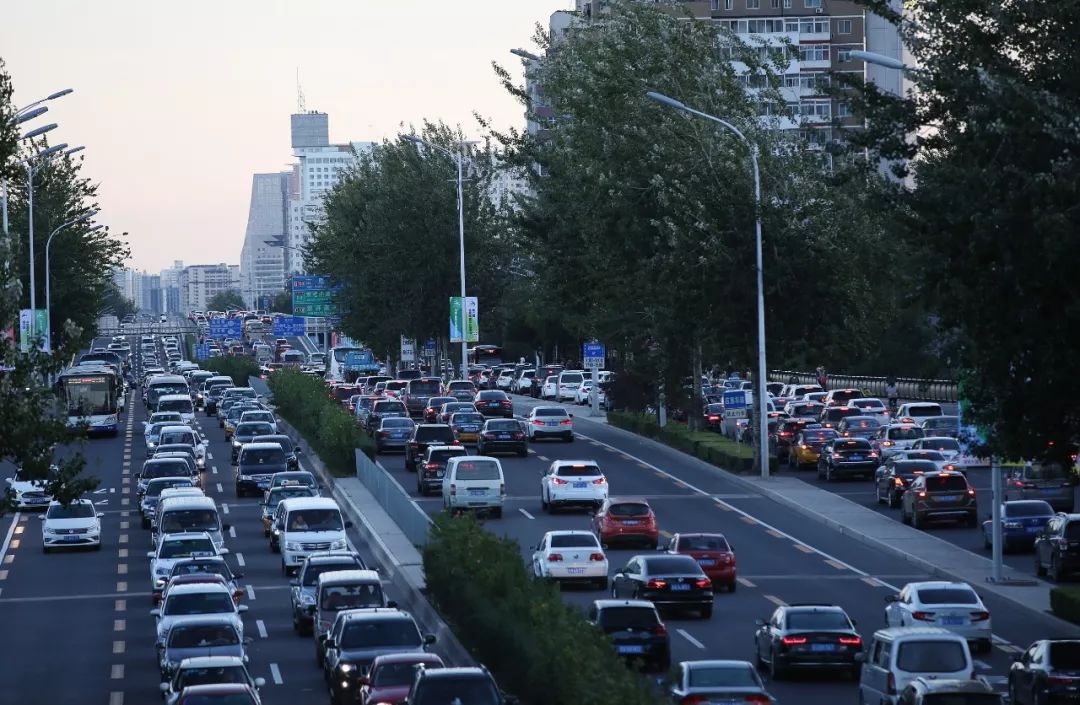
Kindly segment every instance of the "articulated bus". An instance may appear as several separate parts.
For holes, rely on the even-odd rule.
[[[69,428],[86,423],[88,433],[109,434],[116,436],[119,429],[119,416],[123,399],[123,382],[114,369],[104,364],[89,363],[74,366],[61,374],[59,381],[61,394],[66,403]]]

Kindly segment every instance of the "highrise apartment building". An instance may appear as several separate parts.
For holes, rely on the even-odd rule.
[[[188,313],[193,310],[206,310],[207,304],[215,295],[231,289],[239,291],[241,288],[240,269],[239,265],[229,265],[223,263],[210,265],[190,265],[181,270],[178,283],[181,312]]]
[[[160,272],[160,279],[162,307],[161,312],[166,313],[182,313],[179,283],[179,279],[184,267],[183,262],[175,259],[173,266]]]
[[[241,294],[250,307],[261,310],[266,297],[271,297],[285,290],[285,249],[280,246],[286,237],[288,210],[288,189],[291,172],[254,174],[244,245],[241,254]]]

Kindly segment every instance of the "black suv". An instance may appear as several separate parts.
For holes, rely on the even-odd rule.
[[[428,668],[422,663],[415,667],[415,673],[410,691],[403,705],[442,705],[455,702],[471,705],[515,705],[519,702],[516,697],[504,694],[499,689],[493,677],[484,666],[474,667]]]
[[[1050,520],[1034,541],[1035,565],[1037,574],[1043,576],[1049,574],[1053,580],[1060,581],[1065,575],[1080,570],[1080,514],[1071,514],[1059,513]]]
[[[856,679],[862,668],[856,656],[862,653],[862,640],[853,623],[843,609],[835,605],[815,604],[792,604],[778,607],[768,620],[756,620],[757,628],[755,635],[755,663],[760,668],[768,666],[772,680],[779,680],[793,667],[809,667],[847,670]]]
[[[908,459],[904,456],[893,456],[875,472],[876,497],[878,504],[885,503],[891,508],[895,508],[900,505],[903,496],[914,479],[920,475],[937,471],[937,465],[933,461]]]
[[[287,457],[279,444],[273,442],[267,443],[258,438],[258,442],[247,443],[243,445],[238,454],[235,481],[236,497],[242,497],[248,494],[260,496],[269,488],[271,478],[274,474],[289,471]]]
[[[964,475],[958,472],[940,471],[916,476],[901,499],[901,522],[911,524],[916,528],[923,528],[928,520],[940,519],[966,523],[970,527],[977,527],[978,516],[975,490],[968,482]]]
[[[295,446],[291,438],[284,434],[272,434],[274,435],[262,436],[257,441],[261,443],[267,443],[271,442],[279,444],[285,454],[288,467],[288,470],[299,470],[299,455],[301,451],[299,447]]]
[[[424,455],[417,467],[417,491],[422,497],[430,493],[440,494],[448,460],[452,457],[468,455],[466,449],[460,445],[428,445]]]
[[[630,663],[642,665],[646,668],[663,673],[667,672],[671,665],[670,638],[654,603],[644,600],[630,600],[606,599],[594,601],[588,611],[588,621],[602,630],[614,644],[616,651]]]
[[[836,437],[824,447],[819,457],[817,473],[819,478],[829,482],[845,477],[859,476],[870,477],[879,465],[879,455],[866,438],[852,438]]]
[[[451,426],[444,424],[419,424],[414,429],[405,449],[405,465],[407,470],[416,472],[418,461],[423,458],[429,446],[436,445],[459,445]]]

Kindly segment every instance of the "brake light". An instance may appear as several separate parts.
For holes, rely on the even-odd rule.
[[[428,470],[434,470],[438,468],[438,464],[436,463],[426,463],[424,467]]]
[[[771,699],[766,695],[758,693],[756,694],[750,694],[745,697],[745,702],[760,705],[770,705]]]
[[[788,646],[805,644],[808,640],[807,637],[783,637],[782,640],[783,645]]]
[[[542,426],[544,425],[544,421],[539,419],[535,419],[531,422],[535,425]]]
[[[975,611],[971,613],[971,617],[973,622],[980,621],[987,621],[990,617],[990,613],[987,611]]]
[[[882,442],[883,446],[890,447],[896,444],[892,441],[890,440],[886,440]]]
[[[590,556],[590,561],[605,561],[605,556],[601,553],[592,553]]]
[[[934,621],[935,612],[916,611],[912,613],[912,617],[917,620],[924,621]]]
[[[800,448],[804,450],[806,450],[808,449],[808,445],[804,443],[805,444],[800,444]]]
[[[548,555],[548,562],[561,562],[563,559],[560,553],[552,553]]]
[[[653,628],[653,633],[657,635],[666,635],[667,633],[666,624],[660,623]]]
[[[782,437],[788,437],[792,435],[792,433],[787,431],[782,431],[778,434]]]
[[[840,459],[841,457],[842,456],[838,453],[833,453],[832,456],[833,459]]]
[[[388,431],[379,431],[379,436],[384,438],[389,436],[390,435]]]
[[[710,579],[706,577],[707,578],[702,578],[695,581],[695,586],[699,588],[704,589],[711,588],[712,584]]]
[[[927,496],[927,492],[925,491],[919,491],[916,496],[919,498],[926,498]]]
[[[502,406],[511,406],[512,401],[508,400],[503,400],[500,402]]]
[[[601,477],[597,479],[592,481],[593,486],[594,485],[603,485],[607,482],[605,477]]]
[[[567,426],[572,425],[572,420],[568,419],[565,419],[560,421],[560,425],[565,425]]]
[[[518,432],[513,434],[513,439],[516,440],[523,440],[525,436],[524,437],[524,433]]]
[[[705,705],[709,702],[704,695],[690,695],[685,697],[680,701],[680,705]]]
[[[975,496],[976,492],[977,491],[973,488],[969,488],[967,492],[968,496]]]
[[[663,588],[667,586],[667,581],[658,579],[651,579],[647,582],[646,587],[650,589],[659,589]]]
[[[869,453],[869,457],[874,458],[878,457],[878,453],[876,451],[872,451]]]
[[[856,646],[861,646],[862,641],[860,636],[848,637],[843,637],[843,636],[839,638],[839,643],[843,645]]]
[[[553,477],[552,480],[553,484],[558,485],[565,485],[569,482],[558,477]]]
[[[709,415],[708,418],[709,421],[717,421],[719,420],[719,416],[717,415]]]

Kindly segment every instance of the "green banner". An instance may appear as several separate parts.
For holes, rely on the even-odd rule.
[[[478,297],[450,297],[449,308],[449,318],[450,342],[455,343],[463,342],[462,329],[464,324],[465,333],[464,342],[479,342],[478,309]]]

